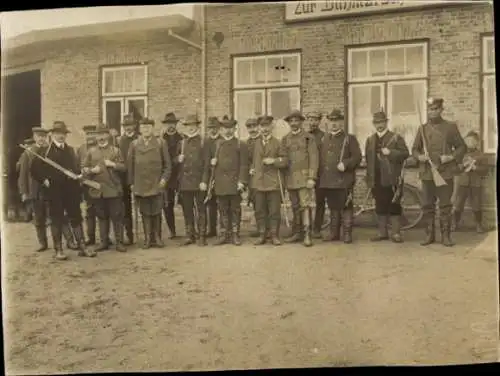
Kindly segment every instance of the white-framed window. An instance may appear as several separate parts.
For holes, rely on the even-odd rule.
[[[497,127],[496,89],[495,82],[495,55],[494,36],[484,36],[482,39],[482,85],[483,93],[482,97],[483,125],[483,150],[487,153],[496,153],[498,140]]]
[[[269,114],[277,120],[274,129],[275,135],[280,138],[288,132],[289,128],[288,124],[281,119],[287,115],[293,110],[300,110],[301,98],[300,88],[301,80],[301,57],[300,53],[284,53],[280,54],[270,54],[246,57],[233,57],[233,115],[239,125],[239,136],[245,140],[249,135],[244,125],[247,119],[265,114]]]
[[[147,116],[148,101],[147,90],[147,65],[141,64],[133,65],[110,67],[102,67],[102,74],[101,96],[102,100],[102,122],[110,127],[121,131],[121,124],[124,115],[131,113],[138,119]]]
[[[373,133],[372,114],[382,109],[386,112],[389,119],[388,124],[390,129],[402,135],[407,143],[408,147],[411,147],[419,125],[426,121],[426,105],[428,70],[427,42],[412,43],[354,48],[348,49],[348,63],[347,67],[348,87],[348,130],[358,137],[363,153],[367,137]]]

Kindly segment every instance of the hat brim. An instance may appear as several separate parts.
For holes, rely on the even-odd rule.
[[[176,120],[170,119],[172,120],[164,120],[160,122],[163,124],[176,124],[181,120],[177,119],[174,119]]]
[[[327,119],[331,121],[342,121],[346,118],[342,117],[332,116],[327,116]]]
[[[290,115],[286,117],[283,119],[287,122],[288,122],[292,119],[298,119],[302,121],[306,120],[306,118],[302,115]]]
[[[191,125],[197,125],[201,124],[201,121],[190,121],[186,122],[182,122],[182,124],[186,126]]]
[[[380,123],[385,123],[390,119],[386,118],[384,119],[374,119],[371,121],[375,124]]]
[[[49,131],[52,133],[59,133],[66,134],[71,133],[68,129],[64,129],[54,128]]]

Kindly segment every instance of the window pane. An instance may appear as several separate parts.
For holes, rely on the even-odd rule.
[[[254,118],[259,116],[263,114],[264,90],[260,91],[254,91],[248,92],[242,91],[234,93],[235,112],[234,116],[238,123],[239,132],[241,138],[245,139],[248,137],[248,133],[244,124],[250,118]]]
[[[112,93],[113,91],[113,78],[114,72],[110,71],[106,71],[105,73],[104,71],[104,92],[107,93]]]
[[[351,65],[349,68],[351,71],[351,77],[355,79],[360,78],[364,78],[368,76],[367,69],[367,56],[368,56],[366,51],[353,51],[351,55]]]
[[[141,67],[134,70],[135,74],[134,75],[133,89],[131,90],[134,92],[144,92],[146,87],[146,74],[145,68]]]
[[[252,83],[251,80],[251,67],[252,61],[250,60],[245,60],[241,61],[237,61],[236,66],[236,85],[248,85]]]
[[[372,119],[373,113],[380,110],[380,108],[384,106],[383,99],[383,86],[378,84],[354,87],[353,86],[351,93],[349,113],[350,118],[350,122],[352,125],[352,132],[357,136],[364,154],[364,146],[367,138],[373,131]]]
[[[424,74],[425,71],[424,66],[428,62],[424,61],[424,46],[413,46],[406,48],[406,74],[413,74],[411,75],[420,74]]]
[[[264,58],[258,58],[254,60],[253,59],[252,65],[253,63],[253,83],[256,84],[265,84],[266,82],[266,59]]]
[[[112,92],[115,93],[122,93],[124,90],[124,77],[125,75],[123,70],[118,70],[114,72],[113,87]]]
[[[386,50],[371,50],[373,51],[369,51],[370,61],[370,76],[373,77],[385,76],[386,72],[385,71],[385,60]]]
[[[496,151],[497,145],[497,120],[496,97],[495,76],[486,76],[484,81],[485,105],[485,147],[485,151]]]
[[[114,128],[118,130],[122,129],[121,128],[122,112],[121,100],[115,101],[105,101],[105,121],[106,125],[110,128]]]
[[[299,60],[298,56],[287,56],[283,58],[283,64],[284,68],[283,73],[282,82],[288,82],[295,83],[299,82],[299,71],[300,69],[299,64]]]
[[[277,83],[281,82],[282,62],[282,61],[281,57],[275,57],[271,58],[267,58],[267,82],[270,83]]]
[[[131,114],[133,115],[135,120],[139,120],[144,117],[145,117],[145,99],[127,99],[126,113]]]
[[[273,135],[279,139],[280,139],[290,131],[290,126],[282,119],[288,115],[291,111],[300,109],[300,90],[297,88],[290,88],[290,89],[268,90],[268,113],[276,119],[276,123],[273,129]]]
[[[490,38],[486,39],[486,48],[487,70],[495,70],[495,52],[494,39],[488,39]]]
[[[134,82],[134,78],[135,74],[134,70],[133,70],[127,69],[129,70],[123,70],[124,75],[123,78],[123,91],[127,93],[133,92]]]
[[[388,106],[389,127],[394,131],[402,136],[406,140],[407,145],[411,146],[416,135],[417,130],[420,124],[424,123],[425,119],[423,115],[425,110],[425,82],[410,82],[393,84],[388,86],[389,91],[388,96],[390,99]],[[421,115],[418,114],[418,109],[420,109]]]
[[[391,48],[387,50],[388,60],[388,75],[395,75],[399,76],[405,74],[404,69],[404,48]]]

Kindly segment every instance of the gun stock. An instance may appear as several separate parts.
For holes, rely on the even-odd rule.
[[[447,185],[446,181],[444,179],[439,172],[433,162],[429,159],[429,162],[433,179],[435,185],[438,187]]]

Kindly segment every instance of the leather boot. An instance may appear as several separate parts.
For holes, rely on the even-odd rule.
[[[66,258],[68,257],[64,254],[62,246],[62,229],[57,226],[58,225],[51,224],[51,231],[53,242],[55,252],[54,257],[56,260],[60,260],[60,261],[68,259]]]
[[[425,233],[426,237],[423,242],[419,243],[423,246],[426,246],[434,243],[435,241],[435,216],[433,212],[432,214],[428,216],[426,224],[426,228]]]
[[[260,219],[256,221],[257,226],[257,230],[258,238],[254,243],[256,246],[265,244],[267,239],[267,234],[265,228],[266,228],[265,223],[266,222]]]
[[[183,243],[184,246],[187,246],[195,243],[196,241],[196,237],[194,225],[191,224],[186,227],[186,239]]]
[[[123,231],[123,223],[119,220],[114,220],[113,223],[113,229],[115,237],[115,247],[116,251],[121,252],[126,252],[126,249],[123,243],[124,232]]]
[[[479,233],[484,233],[485,231],[484,227],[482,225],[482,212],[480,211],[474,211],[474,216],[476,227],[476,232]]]
[[[377,242],[387,240],[389,239],[388,229],[388,225],[389,217],[384,215],[377,215],[378,233],[376,236],[369,239],[373,242]]]
[[[449,216],[444,216],[440,218],[441,234],[442,244],[446,247],[451,247],[455,245],[451,239],[451,217]]]
[[[343,232],[343,240],[345,244],[349,244],[353,241],[352,237],[353,219],[353,213],[352,209],[345,209],[343,212],[342,216]]]
[[[156,215],[152,217],[152,246],[158,248],[162,248],[165,246],[163,240],[162,241],[161,228],[162,220],[161,215]]]
[[[460,223],[461,222],[462,212],[455,210],[453,213],[453,220],[451,229],[452,231],[456,231],[459,229]]]
[[[142,247],[143,249],[147,249],[151,248],[151,216],[143,215],[142,218],[144,237],[144,239]]]
[[[109,221],[106,219],[98,219],[99,225],[99,231],[100,243],[95,249],[96,252],[101,252],[109,249],[108,236],[110,230],[109,227]]]
[[[72,228],[75,236],[76,241],[79,247],[79,250],[78,255],[82,257],[95,257],[96,255],[95,251],[87,249],[85,243],[83,228],[81,224],[78,225]]]
[[[286,244],[287,243],[295,243],[299,242],[303,240],[303,237],[301,225],[301,215],[300,211],[294,211],[293,215],[292,224],[292,232],[291,236],[285,239]]]
[[[40,252],[44,251],[48,249],[48,241],[47,237],[46,228],[45,226],[36,226],[35,228],[38,241],[40,246],[36,249],[36,252]]]
[[[403,241],[401,234],[401,216],[391,216],[391,231],[392,233],[391,238],[392,242],[397,243],[402,243]]]
[[[270,233],[271,237],[271,241],[274,246],[278,246],[282,245],[282,243],[279,237],[279,224],[271,224],[271,228]]]
[[[304,236],[303,245],[307,247],[311,247],[313,245],[312,241],[311,230],[312,230],[311,225],[311,209],[309,208],[305,208],[302,213],[303,217],[302,224],[303,222],[303,226]]]
[[[74,238],[74,236],[70,226],[68,223],[64,223],[62,227],[62,235],[65,239],[67,248],[73,250],[77,250],[79,249]]]
[[[241,243],[240,234],[240,230],[239,225],[233,225],[232,238],[232,243],[237,246],[239,246],[243,243]],[[237,218],[236,220],[238,220]]]
[[[198,222],[199,234],[197,245],[203,247],[203,246],[207,246],[207,242],[206,237],[207,239],[206,232],[206,221],[205,217],[201,217]]]
[[[86,246],[95,245],[96,243],[96,217],[94,216],[87,216],[85,219],[87,231],[87,235],[88,239],[85,243]]]
[[[134,244],[134,234],[133,230],[132,219],[126,218],[124,224],[125,231],[127,239],[126,242],[124,239],[124,245],[130,245]]]
[[[166,223],[170,233],[169,235],[169,239],[173,239],[176,238],[176,229],[175,218],[174,216],[170,216],[169,217],[167,208],[164,208],[164,214]]]
[[[323,240],[327,241],[336,241],[340,240],[341,218],[341,211],[331,210],[330,213],[330,217],[329,232],[328,236]]]

